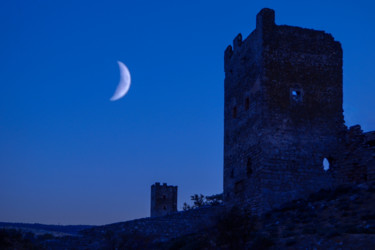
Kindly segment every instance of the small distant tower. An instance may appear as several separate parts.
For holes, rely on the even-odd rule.
[[[164,182],[161,186],[159,182],[157,182],[151,186],[151,217],[154,217],[163,216],[177,211],[177,186],[169,186],[165,183]]]

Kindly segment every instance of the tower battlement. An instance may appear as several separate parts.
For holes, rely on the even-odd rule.
[[[256,19],[256,28],[257,30],[272,29],[275,25],[275,11],[271,9],[267,8],[264,8],[257,14]]]
[[[233,46],[228,46],[224,54],[225,87],[224,130],[224,199],[228,205],[246,201],[257,213],[276,207],[286,201],[304,196],[308,193],[332,186],[332,171],[325,171],[322,166],[323,158],[335,159],[342,140],[342,134],[345,129],[342,105],[343,100],[342,73],[342,53],[341,44],[333,39],[331,35],[321,31],[284,25],[275,25],[275,12],[270,9],[261,9],[256,18],[256,28],[244,41],[241,34],[237,35],[233,42]]]

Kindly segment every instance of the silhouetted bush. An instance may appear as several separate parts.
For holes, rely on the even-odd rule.
[[[223,196],[222,194],[218,194],[210,196],[205,196],[201,194],[195,194],[191,196],[191,200],[193,201],[193,205],[191,206],[189,205],[185,202],[183,205],[183,210],[186,211],[192,209],[198,208],[204,206],[214,206],[222,204],[223,200]]]

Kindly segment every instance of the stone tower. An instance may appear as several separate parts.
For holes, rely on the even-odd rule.
[[[169,186],[165,183],[164,182],[161,186],[159,182],[157,182],[151,186],[151,217],[163,216],[177,211],[177,186]]]
[[[304,196],[309,193],[332,185],[336,156],[345,130],[342,105],[343,99],[342,72],[342,49],[340,44],[329,34],[322,31],[275,24],[275,12],[270,9],[262,9],[256,16],[256,28],[244,41],[240,33],[234,40],[233,45],[226,49],[224,57],[225,78],[224,143],[224,201],[228,204],[245,203],[251,207],[254,212],[260,213],[275,207],[286,201]],[[329,161],[331,168],[326,172],[321,164],[325,158]]]

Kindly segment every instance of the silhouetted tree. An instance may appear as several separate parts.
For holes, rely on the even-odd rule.
[[[193,201],[193,205],[191,206],[189,205],[185,202],[183,205],[183,209],[184,211],[197,208],[204,206],[211,205],[209,206],[218,205],[222,203],[222,194],[220,194],[209,196],[205,196],[201,194],[195,194],[191,196],[191,200]]]

